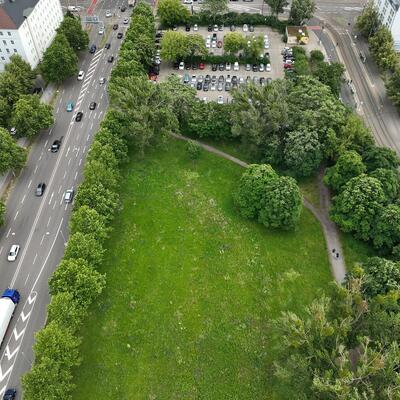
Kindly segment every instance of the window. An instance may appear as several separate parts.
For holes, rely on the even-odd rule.
[[[3,56],[1,56],[1,58],[4,62],[5,61],[5,57]]]
[[[17,49],[13,48],[15,49],[13,49],[14,53],[18,53]]]
[[[3,40],[3,44],[6,45],[7,44],[6,40]]]
[[[7,32],[8,36],[11,36],[11,32],[7,31],[9,32]]]
[[[3,36],[3,32],[1,30],[0,32],[0,36]]]
[[[6,52],[9,53],[10,53],[10,51],[7,47],[6,49]]]
[[[12,45],[13,43],[14,45],[14,41],[13,40],[10,41]]]

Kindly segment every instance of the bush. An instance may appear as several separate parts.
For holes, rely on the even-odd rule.
[[[189,156],[192,160],[195,160],[199,158],[201,154],[202,149],[199,145],[199,144],[194,141],[190,140],[186,143],[186,150]]]

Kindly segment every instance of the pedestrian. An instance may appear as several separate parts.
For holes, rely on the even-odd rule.
[[[332,253],[335,253],[336,251],[336,249],[334,247],[332,250]]]
[[[340,253],[336,252],[336,258],[339,259],[339,254]]]

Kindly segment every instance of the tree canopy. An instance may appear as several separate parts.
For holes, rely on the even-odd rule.
[[[190,16],[189,10],[178,0],[160,0],[158,3],[157,13],[160,19],[161,24],[166,28],[171,27],[178,25],[185,24],[188,20]]]

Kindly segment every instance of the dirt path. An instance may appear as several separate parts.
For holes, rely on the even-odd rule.
[[[338,230],[335,224],[329,219],[330,197],[329,190],[323,183],[323,170],[321,170],[318,178],[318,182],[320,197],[320,208],[316,207],[303,196],[303,203],[305,207],[311,211],[321,224],[325,238],[332,274],[335,280],[339,283],[343,281],[346,273],[344,258]],[[191,140],[196,143],[205,150],[233,162],[242,167],[246,168],[249,164],[239,159],[219,150],[214,147],[178,134],[170,134],[176,139],[184,141],[189,141]],[[339,253],[339,258],[336,258],[336,253]],[[335,253],[333,253],[333,249],[335,249]]]

